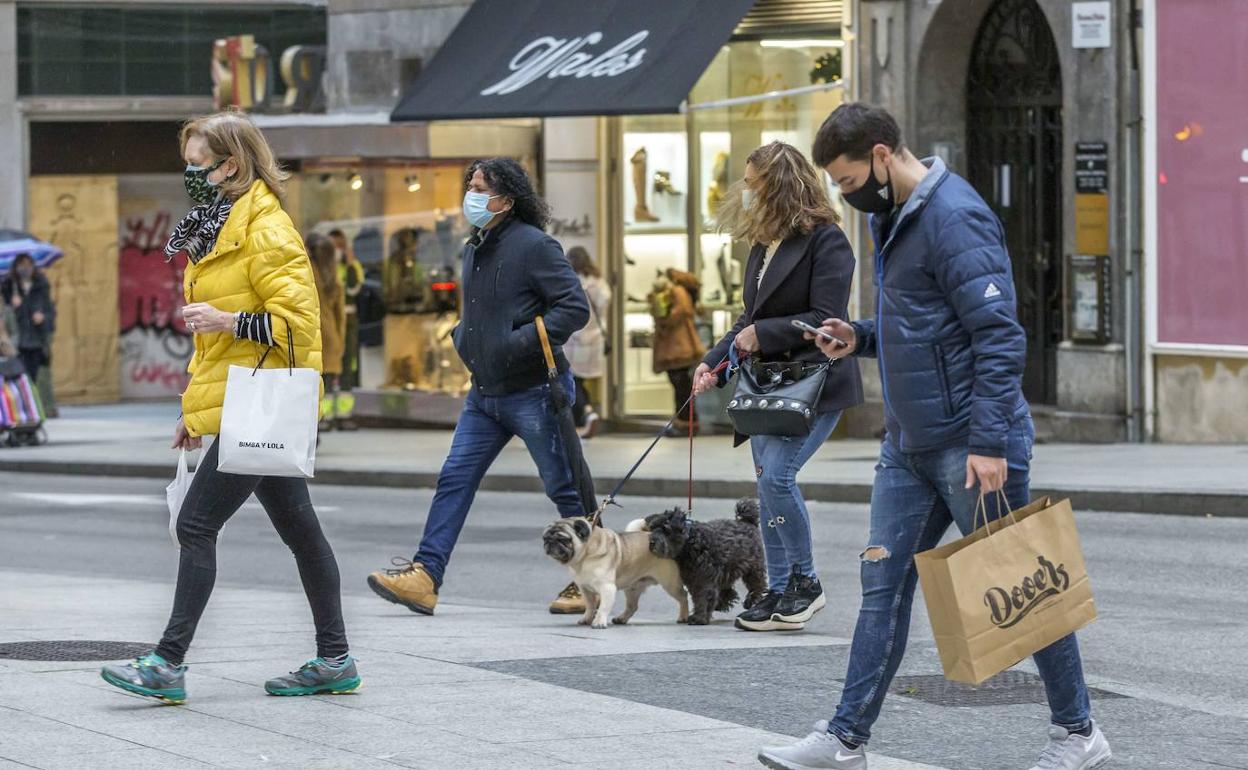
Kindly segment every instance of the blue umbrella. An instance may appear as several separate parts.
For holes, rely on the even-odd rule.
[[[26,253],[30,254],[39,268],[46,268],[63,256],[62,250],[55,246],[37,239],[28,233],[15,230],[0,229],[0,274],[7,274],[11,269],[13,262],[19,254]]]

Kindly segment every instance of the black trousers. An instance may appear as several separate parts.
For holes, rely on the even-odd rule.
[[[156,652],[175,666],[182,662],[215,584],[217,535],[228,520],[254,492],[280,536],[293,553],[315,623],[318,657],[333,657],[349,652],[341,608],[339,571],[331,547],[324,536],[310,500],[306,478],[244,476],[217,471],[218,446],[215,441],[200,463],[177,520],[177,534],[181,547],[178,577],[171,617]]]
[[[574,377],[575,397],[575,401],[572,406],[572,412],[576,427],[580,428],[585,426],[587,417],[593,406],[584,378]]]
[[[19,351],[19,357],[27,374],[30,379],[32,387],[36,387],[40,370],[47,363],[47,357],[44,352],[43,348],[21,348]]]
[[[696,422],[696,414],[692,412],[693,404],[685,405],[692,394],[693,381],[692,370],[688,368],[667,371],[667,375],[674,389],[675,410],[679,410],[678,418],[682,420]]]

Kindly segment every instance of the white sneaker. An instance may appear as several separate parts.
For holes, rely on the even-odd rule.
[[[1048,732],[1049,743],[1031,770],[1089,770],[1105,765],[1112,757],[1112,753],[1105,737],[1097,724],[1093,721],[1091,735],[1087,737],[1071,733],[1059,726],[1050,725]]]
[[[864,747],[849,749],[834,735],[827,731],[828,721],[820,720],[814,726],[814,731],[805,738],[789,746],[764,747],[759,751],[758,758],[763,765],[774,770],[867,770],[867,760]]]

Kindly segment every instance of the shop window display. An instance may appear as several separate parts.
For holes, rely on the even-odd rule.
[[[463,162],[420,165],[395,162],[363,166],[306,164],[300,175],[298,210],[305,231],[326,234],[334,230],[342,230],[365,274],[364,287],[357,300],[360,328],[360,379],[362,387],[462,395],[469,388],[469,374],[455,352],[449,335],[459,320],[460,251],[470,229],[460,214]]]
[[[693,273],[700,283],[697,327],[706,344],[725,333],[740,312],[749,244],[736,244],[717,231],[716,212],[720,202],[744,171],[745,159],[754,148],[771,141],[784,141],[808,153],[819,124],[842,100],[841,91],[833,89],[710,109],[693,109],[690,115],[625,117],[621,122],[619,185],[624,283],[623,352],[619,402],[625,415],[658,417],[671,414],[671,388],[666,376],[652,372],[653,319],[646,299],[657,276],[669,267]],[[792,89],[835,80],[841,73],[841,40],[827,39],[735,41],[723,47],[694,88],[688,103],[698,105]],[[824,174],[835,206],[841,203]],[[709,404],[704,416],[716,414],[715,404]]]

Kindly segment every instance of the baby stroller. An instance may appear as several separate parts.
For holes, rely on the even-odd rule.
[[[0,352],[0,443],[11,447],[40,445],[47,442],[47,433],[43,426],[44,412],[37,391],[17,356],[4,357]]]

